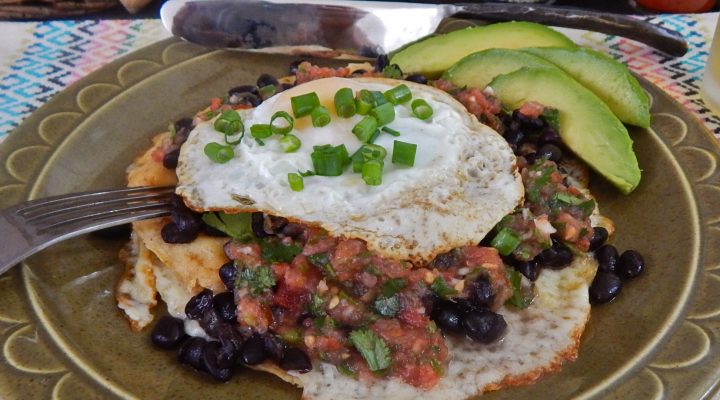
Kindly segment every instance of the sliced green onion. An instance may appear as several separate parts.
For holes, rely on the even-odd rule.
[[[367,142],[371,144],[374,143],[380,135],[381,134],[381,130],[379,129],[377,129],[373,134]]]
[[[289,153],[297,151],[301,147],[301,143],[300,139],[296,136],[291,134],[288,134],[281,138],[279,142],[285,153]]]
[[[250,127],[251,136],[256,139],[262,139],[270,137],[272,134],[271,128],[269,124],[255,124]]]
[[[416,144],[408,143],[396,140],[394,140],[392,160],[392,163],[399,164],[412,167],[414,164],[417,146]]]
[[[361,115],[366,115],[370,112],[373,107],[374,102],[372,94],[367,89],[363,89],[358,92],[356,103],[357,113]]]
[[[325,126],[330,123],[331,117],[329,111],[326,107],[322,106],[317,106],[312,110],[311,115],[312,125],[315,127],[321,127]]]
[[[232,147],[228,145],[223,145],[219,143],[213,142],[209,142],[204,148],[204,153],[213,161],[219,163],[226,163],[234,157],[234,152]]]
[[[378,128],[378,122],[374,117],[370,116],[366,116],[354,126],[352,131],[355,136],[363,143],[367,143]]]
[[[376,119],[379,126],[385,125],[391,123],[395,118],[395,111],[393,103],[384,103],[384,104],[377,106],[371,111],[371,115]]]
[[[433,115],[433,110],[429,104],[425,100],[421,99],[414,99],[411,104],[411,108],[414,115],[418,118],[422,120],[426,120]]]
[[[303,190],[304,186],[304,184],[303,177],[297,173],[288,173],[288,182],[292,190],[298,192]]]
[[[372,160],[376,160],[383,161],[387,154],[387,150],[383,147],[378,145],[370,144],[365,144],[360,147],[353,155],[351,158],[353,170],[353,172],[358,173],[362,172],[362,167],[367,161]]]
[[[274,113],[270,121],[270,129],[273,134],[278,134],[283,135],[289,133],[293,129],[294,123],[294,118],[284,111],[279,111]]]
[[[398,131],[393,129],[386,126],[385,126],[381,128],[382,131],[396,137],[398,137],[401,135]]]
[[[349,118],[356,114],[357,108],[353,94],[352,89],[348,88],[342,88],[337,91],[334,97],[334,104],[337,115],[343,118]]]
[[[311,92],[303,95],[297,96],[291,98],[291,106],[295,117],[299,118],[310,114],[314,108],[320,105],[319,97],[315,92]]]
[[[512,253],[512,252],[521,242],[520,236],[510,228],[504,227],[497,234],[493,239],[490,244],[493,247],[497,249],[502,256],[506,256]]]
[[[215,121],[213,125],[215,130],[222,133],[226,135],[230,135],[234,134],[238,132],[242,129],[245,130],[238,112],[234,110],[227,110],[222,113]]]
[[[244,129],[244,125],[242,131],[234,135],[225,135],[224,139],[225,143],[229,145],[234,146],[240,143],[244,137],[245,134]],[[235,138],[236,136],[236,139],[232,139]]]
[[[373,186],[381,185],[382,181],[383,162],[379,160],[369,160],[364,163],[361,171],[362,177],[366,184]]]
[[[373,101],[373,106],[376,107],[384,104],[388,102],[383,93],[379,91],[369,91]]]
[[[342,174],[343,169],[350,161],[350,160],[347,150],[344,145],[333,146],[328,144],[329,145],[318,146],[314,146],[311,154],[311,158],[316,175],[325,176],[338,176]]]
[[[275,85],[270,84],[259,88],[258,90],[260,97],[264,100],[272,96],[276,93],[277,93],[277,89]]]
[[[384,98],[391,103],[396,105],[404,103],[408,101],[412,98],[412,93],[406,84],[401,84],[397,86],[384,92]]]

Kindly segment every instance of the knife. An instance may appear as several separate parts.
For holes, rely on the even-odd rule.
[[[252,49],[261,49],[289,46],[314,46],[369,57],[391,52],[408,43],[433,33],[445,17],[469,18],[493,21],[522,20],[555,26],[588,30],[626,37],[646,44],[673,56],[680,57],[687,52],[687,44],[679,33],[632,17],[567,7],[516,3],[483,3],[437,4],[362,1],[276,0],[169,0],[161,8],[161,18],[165,27],[175,35],[195,43],[210,47]]]

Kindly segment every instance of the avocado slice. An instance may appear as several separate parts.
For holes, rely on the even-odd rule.
[[[553,63],[573,77],[603,100],[622,122],[646,128],[650,125],[649,98],[637,80],[623,64],[606,55],[587,48],[577,48],[573,49],[561,48],[528,48],[524,51],[543,58]]]
[[[524,67],[536,67],[557,68],[554,64],[544,59],[522,51],[507,49],[489,49],[473,53],[461,59],[447,70],[442,76],[443,79],[448,81],[459,87],[471,87],[483,89],[497,76],[515,71]]]
[[[567,74],[556,68],[525,68],[496,77],[489,85],[504,105],[514,109],[531,100],[557,109],[559,113],[559,132],[565,145],[590,166],[627,195],[639,185],[641,174],[627,129],[602,100]]]
[[[478,51],[490,48],[554,47],[574,48],[575,44],[568,38],[562,34],[543,25],[529,22],[504,22],[483,26],[473,27],[455,31],[442,35],[432,36],[405,47],[391,54],[390,63],[397,64],[404,73],[421,73],[430,78],[439,77],[446,69],[465,56]]]

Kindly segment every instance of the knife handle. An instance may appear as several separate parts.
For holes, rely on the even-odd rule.
[[[580,29],[625,37],[644,43],[675,57],[680,57],[687,53],[688,47],[686,41],[679,33],[645,21],[624,15],[604,13],[570,7],[509,3],[463,3],[455,5],[458,7],[454,17],[466,17],[492,21],[520,20],[561,27]]]

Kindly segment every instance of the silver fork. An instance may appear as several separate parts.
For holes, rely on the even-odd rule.
[[[175,191],[173,187],[138,187],[124,189],[78,193],[49,197],[22,203],[0,211],[0,274],[4,273],[17,263],[35,253],[57,242],[93,231],[138,220],[163,216],[170,213],[171,194]]]

